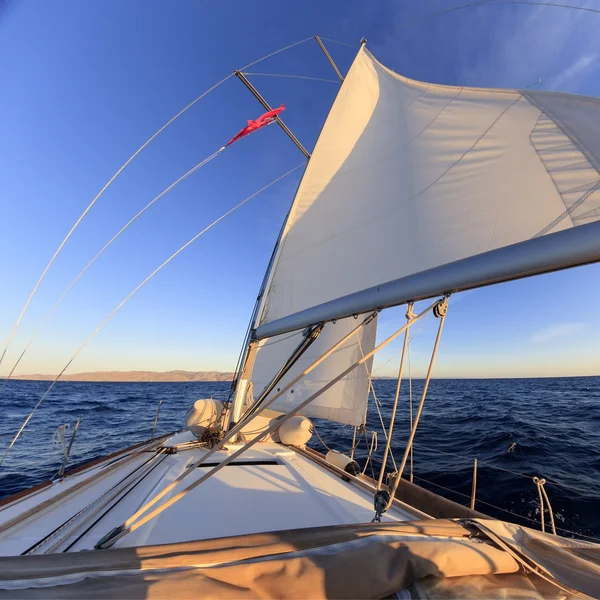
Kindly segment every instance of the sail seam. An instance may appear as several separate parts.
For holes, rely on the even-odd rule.
[[[464,87],[462,87],[456,95],[447,101],[441,109],[437,113],[427,124],[423,129],[407,142],[397,151],[386,156],[383,160],[388,160],[409,146],[429,129],[439,118],[446,109],[462,94]],[[365,225],[373,222],[379,218],[388,214],[394,210],[403,206],[418,196],[415,196],[409,199],[404,203],[399,205],[393,209],[375,217],[375,218],[339,232],[317,243],[320,244],[325,243],[341,235],[346,234]],[[288,254],[288,256],[279,259],[279,263],[283,263],[300,255],[310,249],[314,249],[317,244],[313,243],[298,250],[297,252]],[[341,168],[337,173],[339,175],[345,175],[358,169],[358,167],[350,169],[345,169]]]
[[[565,122],[556,115],[556,113],[546,106],[543,106],[536,100],[534,95],[527,91],[523,91],[522,95],[533,105],[543,113],[547,115],[562,132],[583,155],[593,167],[599,175],[600,173],[600,164],[593,154],[586,147]]]
[[[482,139],[486,137],[491,130],[507,112],[523,98],[523,94],[521,92],[518,97],[501,112],[488,127],[464,153],[441,174],[432,182],[408,200],[397,207],[394,210],[411,202],[419,197],[436,185],[477,146]]]
[[[570,218],[571,226],[575,227],[583,215],[573,216],[575,212],[600,186],[600,181],[597,177],[598,173],[581,150],[545,110],[541,110],[540,114],[529,136],[530,143],[553,184],[564,206],[565,210],[537,233],[532,237],[539,237],[548,233],[566,218]],[[574,170],[589,171],[589,175],[594,178],[574,188],[561,190],[561,185],[555,174]],[[557,137],[555,136],[567,137],[568,143],[555,145],[546,148],[540,147],[540,140]],[[570,193],[583,192],[579,198],[570,204],[565,197]],[[568,164],[562,164],[552,167],[550,163],[568,160],[570,154],[574,154]],[[567,154],[564,158],[559,157],[561,153]]]

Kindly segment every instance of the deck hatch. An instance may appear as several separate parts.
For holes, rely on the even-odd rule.
[[[270,466],[277,465],[281,466],[281,463],[276,460],[272,459],[248,459],[246,460],[236,461],[225,465],[226,467],[247,466]],[[208,462],[200,465],[196,468],[202,468],[215,467],[221,464],[221,462]]]

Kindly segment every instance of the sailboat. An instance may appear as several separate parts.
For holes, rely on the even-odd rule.
[[[349,70],[343,81],[312,153],[277,242],[258,297],[229,402],[200,398],[182,418],[182,430],[114,453],[0,502],[0,598],[545,598],[600,598],[600,546],[501,521],[443,498],[405,479],[404,472],[418,427],[446,318],[451,318],[450,294],[600,261],[600,99],[534,90],[490,89],[422,83],[397,74],[375,59],[363,41]],[[364,426],[374,353],[396,338],[407,342],[410,327],[432,312],[438,328],[423,389],[400,464],[393,473],[386,470],[403,371],[403,351],[379,477],[363,475],[352,451],[320,453],[306,446],[315,431],[311,419],[325,419],[357,428]],[[380,311],[405,304],[407,321],[382,343],[375,340]],[[417,314],[413,303],[424,300],[429,304]],[[273,109],[254,91],[268,111]]]

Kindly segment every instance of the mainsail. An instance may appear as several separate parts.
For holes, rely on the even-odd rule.
[[[589,227],[600,218],[600,100],[559,93],[458,87],[422,83],[396,74],[379,63],[363,45],[347,75],[314,150],[285,225],[257,319],[255,337],[264,340],[258,354],[253,377],[254,396],[258,396],[301,338],[288,333],[310,324],[334,319],[298,366],[325,351],[346,333],[353,314],[479,285],[600,260],[600,230]],[[322,395],[325,406],[312,408],[310,414],[358,424],[368,392],[368,372],[358,369],[352,379]],[[357,359],[358,341],[323,364],[294,394],[277,401],[281,409],[293,407],[305,394],[334,377]],[[373,348],[376,327],[373,322],[361,342],[365,353]],[[348,401],[351,394],[360,391],[360,401]],[[577,228],[577,240],[565,231]]]
[[[283,325],[286,319],[303,311],[385,284],[528,241],[557,235],[555,243],[574,253],[573,238],[558,234],[575,227],[589,240],[600,239],[600,232],[589,228],[600,216],[600,100],[552,92],[456,87],[421,83],[396,74],[381,64],[362,46],[346,78],[317,143],[294,202],[282,239],[257,329],[258,338],[298,328],[310,318]],[[497,281],[592,261],[589,251],[579,259],[577,253],[563,265],[560,247],[542,266],[533,265],[521,273],[514,265],[525,264],[536,243],[517,249]],[[312,322],[345,316],[359,310],[330,307],[331,311],[311,311]],[[461,288],[462,273],[448,272],[444,284],[449,288],[431,291],[431,295]],[[383,305],[366,301],[352,305],[364,311]],[[478,275],[469,287],[491,283]],[[397,295],[398,303],[414,298]]]

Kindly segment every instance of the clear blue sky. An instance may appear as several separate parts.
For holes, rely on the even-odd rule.
[[[196,96],[233,70],[283,46],[315,34],[356,45],[364,34],[373,53],[384,63],[409,77],[438,83],[525,87],[542,77],[541,87],[600,96],[600,15],[542,7],[493,5],[455,12],[405,28],[407,21],[462,2],[426,0],[421,2],[288,1],[268,4],[243,1],[66,0],[58,2],[0,0],[0,132],[1,284],[0,343],[2,347],[25,300],[50,257],[74,221],[113,173],[152,133]],[[233,368],[266,264],[299,178],[299,172],[252,201],[198,241],[153,280],[114,319],[72,365],[70,371],[147,369],[228,370]],[[171,253],[220,214],[269,181],[301,162],[302,157],[277,127],[270,127],[235,145],[156,204],[89,270],[41,334],[17,372],[56,372],[117,303]],[[600,317],[597,309],[600,267],[592,266],[459,295],[453,298],[437,370],[438,377],[600,374]],[[51,270],[25,318],[1,371],[5,374],[47,310],[84,265],[122,225],[160,191],[227,140],[262,109],[234,77],[171,126],[131,164],[90,212]],[[252,79],[272,105],[286,104],[285,121],[308,148],[312,147],[338,87],[335,83],[256,76]],[[308,42],[256,66],[255,71],[336,79],[315,42]],[[421,373],[434,332],[432,319],[419,329],[413,343],[414,372]],[[378,374],[389,375],[396,369],[398,343],[377,358]],[[330,44],[330,51],[344,72],[354,56],[353,49]],[[402,320],[403,309],[390,311],[380,319],[383,336]]]

